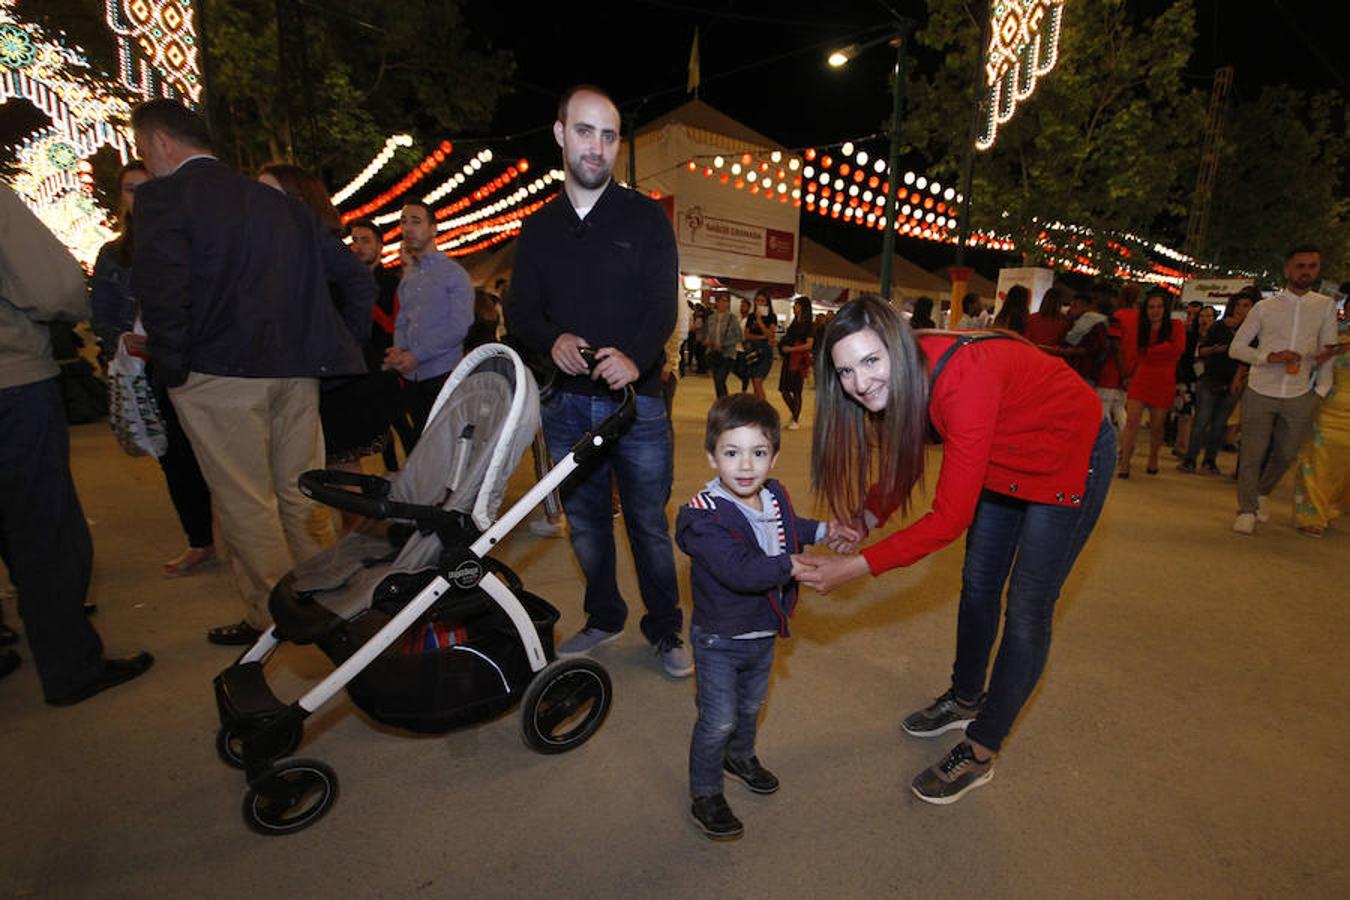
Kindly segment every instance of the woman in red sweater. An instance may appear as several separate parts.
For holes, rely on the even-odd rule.
[[[819,358],[812,468],[813,486],[839,521],[852,522],[859,540],[897,509],[906,510],[914,486],[924,477],[925,443],[932,437],[942,442],[943,458],[931,511],[856,555],[798,557],[808,570],[799,580],[823,594],[852,579],[913,563],[967,533],[953,683],[934,703],[903,720],[906,732],[923,738],[965,727],[966,739],[913,780],[914,793],[927,802],[947,804],[992,777],[993,759],[1040,676],[1048,655],[1054,606],[1063,583],[1096,522],[1110,483],[1116,440],[1094,391],[1061,360],[1043,353],[1022,339],[1007,334],[931,332],[917,337],[885,301],[868,295],[843,306],[825,333]],[[999,627],[1004,583],[1008,583],[1006,625],[986,692],[988,662]]]
[[[1147,472],[1153,476],[1159,473],[1159,454],[1163,441],[1165,423],[1175,397],[1177,364],[1186,347],[1185,327],[1171,318],[1172,297],[1160,288],[1149,292],[1140,308],[1118,312],[1126,336],[1123,343],[1135,350],[1126,403],[1126,424],[1121,436],[1118,478],[1128,479],[1137,434],[1145,407],[1149,412],[1149,433],[1150,443]]]

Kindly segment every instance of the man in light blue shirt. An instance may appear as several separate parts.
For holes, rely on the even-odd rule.
[[[419,436],[445,379],[462,358],[464,340],[473,320],[474,287],[466,270],[435,247],[436,226],[432,210],[421,201],[409,201],[404,205],[401,215],[403,274],[398,291],[398,306],[393,345],[386,353],[385,364],[403,377],[408,385],[408,406]]]

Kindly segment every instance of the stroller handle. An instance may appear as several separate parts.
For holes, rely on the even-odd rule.
[[[373,519],[400,519],[416,522],[419,526],[433,528],[455,522],[455,517],[438,507],[400,502],[389,499],[390,482],[382,477],[329,469],[319,469],[303,472],[298,479],[298,487],[305,496],[331,507]],[[344,488],[359,488],[358,493]]]
[[[621,396],[620,406],[589,433],[585,434],[571,449],[579,464],[590,457],[606,450],[629,427],[636,414],[636,391],[631,383],[616,391],[611,391],[611,395]],[[592,372],[598,361],[592,348],[583,346],[578,350]]]

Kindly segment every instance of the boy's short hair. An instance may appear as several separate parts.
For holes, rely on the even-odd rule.
[[[779,451],[781,437],[779,416],[775,408],[768,402],[748,393],[737,393],[725,396],[717,400],[710,409],[707,418],[705,434],[705,448],[708,453],[715,453],[718,438],[723,432],[746,426],[754,426],[760,428],[768,439],[775,454]]]

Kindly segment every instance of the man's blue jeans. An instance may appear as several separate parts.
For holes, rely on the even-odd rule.
[[[1205,450],[1204,463],[1215,464],[1219,450],[1222,446],[1228,420],[1237,402],[1237,396],[1227,389],[1217,394],[1202,377],[1196,387],[1196,417],[1186,458],[1187,462],[1194,464],[1201,448]]]
[[[628,609],[617,585],[611,484],[616,481],[642,598],[647,611],[641,621],[641,632],[653,644],[668,636],[678,636],[682,625],[672,545],[666,513],[672,482],[672,443],[670,426],[661,397],[637,396],[637,418],[608,452],[574,474],[563,486],[562,495],[572,546],[586,581],[584,608],[588,616],[587,626],[617,633],[624,628]],[[566,456],[576,442],[616,410],[619,402],[609,397],[558,393],[542,406],[542,424],[548,448],[555,464]]]
[[[998,631],[1004,585],[1008,585],[1005,625],[983,707],[966,731],[967,737],[997,752],[1043,672],[1049,651],[1054,609],[1061,587],[1097,521],[1111,482],[1116,456],[1116,441],[1114,427],[1104,421],[1093,449],[1085,493],[1079,506],[1063,506],[1030,502],[987,491],[983,494],[967,536],[952,687],[959,698],[972,701],[984,691],[989,657]]]
[[[693,729],[690,751],[690,788],[692,797],[709,796],[723,792],[723,754],[742,761],[754,755],[758,715],[765,699],[774,656],[776,638],[772,636],[739,640],[706,632],[692,624],[690,637],[696,670],[698,718]]]

